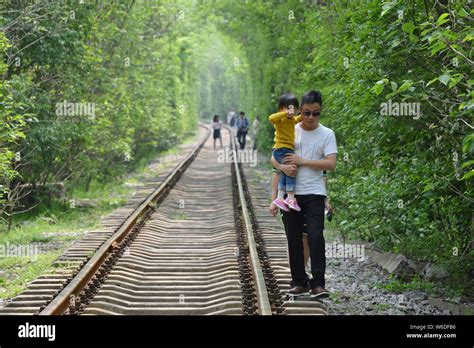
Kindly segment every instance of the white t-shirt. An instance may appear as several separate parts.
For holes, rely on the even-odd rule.
[[[331,129],[320,124],[315,130],[309,131],[302,130],[300,122],[295,127],[295,154],[305,159],[316,160],[320,160],[331,154],[337,153],[337,147],[335,134]],[[300,195],[317,194],[326,196],[327,194],[323,178],[323,171],[314,169],[304,166],[299,166],[296,178],[295,194]]]

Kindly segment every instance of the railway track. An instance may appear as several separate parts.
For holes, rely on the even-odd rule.
[[[191,315],[223,315],[328,314],[323,303],[310,300],[289,301],[284,293],[290,280],[286,252],[286,239],[281,227],[267,212],[268,198],[253,182],[247,183],[248,168],[238,163],[235,155],[231,161],[226,161],[212,146],[209,129],[205,127],[204,134],[198,143],[173,171],[160,183],[159,187],[143,197],[135,199],[136,209],[119,211],[111,218],[109,228],[103,231],[91,232],[56,261],[60,267],[58,273],[43,276],[32,282],[25,291],[0,310],[0,315],[17,314],[62,315]],[[223,135],[223,142],[235,151],[235,138],[229,129]]]

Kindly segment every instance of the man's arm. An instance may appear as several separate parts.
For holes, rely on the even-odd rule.
[[[328,182],[328,178],[326,170],[324,170],[323,173],[323,179],[327,195],[326,194],[325,203],[327,205],[329,201],[329,193]]]
[[[288,176],[293,177],[295,177],[297,173],[297,166],[292,164],[283,164],[279,163],[272,155],[271,159],[271,163],[273,167],[283,172]]]
[[[305,166],[313,169],[320,170],[334,170],[336,167],[336,163],[337,153],[327,155],[324,159],[320,160],[311,160],[302,158],[293,154],[289,154],[284,157],[283,162],[286,164],[291,164],[299,166]]]
[[[272,173],[271,186],[271,192],[272,196],[271,199],[272,203],[270,203],[269,210],[272,216],[276,216],[278,212],[278,207],[272,202],[276,199],[277,195],[278,187],[279,175],[275,172]]]
[[[325,207],[326,209],[332,213],[332,207],[330,203],[329,196],[328,179],[326,171],[323,171],[323,178],[326,189],[327,195],[324,201]]]

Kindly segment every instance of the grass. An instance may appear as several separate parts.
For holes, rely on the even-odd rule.
[[[39,243],[42,254],[30,257],[5,257],[4,252],[0,257],[0,299],[7,299],[15,296],[23,290],[29,281],[50,270],[52,262],[74,241],[82,237],[85,232],[101,228],[100,220],[109,214],[115,209],[125,204],[135,190],[134,184],[138,185],[153,177],[175,162],[175,155],[180,154],[180,147],[176,146],[158,154],[152,154],[147,158],[141,160],[133,172],[105,183],[92,182],[88,191],[77,189],[73,190],[72,200],[88,200],[93,203],[94,207],[75,207],[68,202],[52,201],[49,207],[45,204],[40,205],[30,212],[17,216],[10,232],[0,232],[0,246],[5,249],[15,246],[26,246]],[[196,140],[197,135],[191,135],[184,139],[182,144],[188,144]],[[156,163],[151,162],[159,155],[160,161]],[[0,226],[0,231],[5,230],[5,226]]]
[[[465,288],[451,284],[447,285],[439,282],[433,282],[422,279],[420,276],[413,277],[410,281],[406,282],[396,278],[390,274],[388,282],[381,284],[374,284],[374,288],[381,288],[393,293],[402,293],[408,291],[420,291],[436,297],[441,296],[444,298],[453,299],[460,299],[463,295]]]
[[[392,306],[388,304],[384,303],[378,303],[373,306],[374,309],[380,311],[384,311],[389,309],[393,307]]]
[[[340,291],[332,291],[329,296],[329,297],[334,303],[339,304],[343,301],[340,300],[343,295],[344,294]]]
[[[435,285],[431,282],[423,279],[419,277],[414,277],[410,282],[405,282],[391,276],[387,283],[379,284],[375,284],[374,288],[381,288],[391,292],[398,293],[409,291],[422,291],[432,295],[435,291]]]
[[[51,266],[52,262],[62,253],[59,251],[54,251],[32,257],[16,257],[0,258],[0,269],[2,270],[0,274],[0,298],[7,299],[15,296],[21,292],[29,282],[48,271],[54,268]]]
[[[438,296],[445,298],[457,300],[462,298],[469,301],[472,301],[472,294],[469,294],[469,291],[472,291],[472,284],[466,275],[463,275],[450,273],[450,277],[442,281],[431,281],[423,279],[418,275],[411,278],[411,280],[406,282],[395,277],[392,273],[389,277],[388,282],[381,284],[374,284],[374,288],[381,288],[394,293],[400,293],[406,291],[422,291],[429,295]]]
[[[15,224],[11,231],[7,233],[0,233],[0,245],[8,242],[11,244],[26,244],[36,242],[49,242],[54,239],[58,238],[69,239],[71,232],[82,232],[99,227],[99,222],[101,217],[122,204],[123,201],[111,204],[106,202],[98,205],[96,208],[80,208],[72,209],[66,205],[61,207],[62,204],[55,201],[49,211],[39,211],[36,216],[32,214]],[[54,234],[62,235],[55,238]]]

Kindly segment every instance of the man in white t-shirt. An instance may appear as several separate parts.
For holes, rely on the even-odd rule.
[[[333,131],[319,123],[322,106],[322,97],[320,91],[311,91],[302,96],[301,105],[302,122],[295,125],[295,153],[287,156],[282,165],[272,158],[272,163],[275,168],[290,176],[296,176],[295,196],[302,211],[283,212],[283,220],[288,243],[289,261],[293,287],[287,294],[294,296],[304,295],[310,293],[312,297],[322,298],[330,296],[325,288],[325,271],[326,265],[324,231],[324,201],[327,195],[322,171],[334,170],[336,166],[337,147],[335,135]],[[310,281],[305,271],[302,233],[306,230],[308,235],[311,263],[312,278]],[[277,208],[270,206],[271,211]]]

